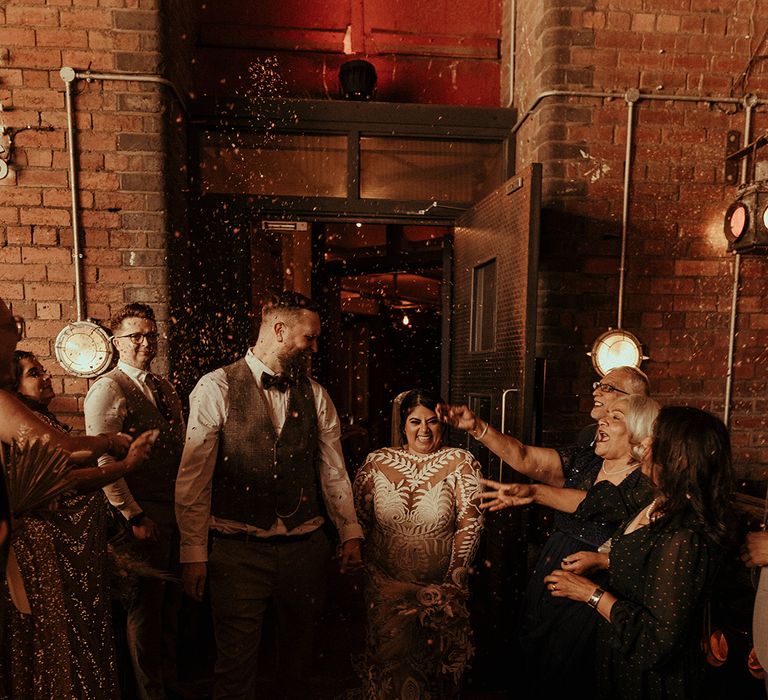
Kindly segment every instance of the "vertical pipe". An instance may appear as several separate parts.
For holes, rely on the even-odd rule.
[[[629,217],[628,213],[631,172],[631,163],[634,123],[634,106],[641,96],[637,89],[633,88],[626,91],[625,98],[627,105],[627,125],[624,172],[622,211],[622,230],[619,272],[618,307],[617,318],[617,328],[621,330],[623,322],[623,311],[625,276],[626,249]]]
[[[509,54],[508,58],[509,64],[509,79],[508,84],[509,94],[509,98],[507,102],[507,107],[511,108],[514,103],[515,75],[516,29],[516,11],[517,7],[516,0],[509,0],[510,13],[508,29],[509,33]]]
[[[734,269],[731,308],[728,342],[728,351],[726,381],[724,403],[723,422],[729,427],[733,386],[733,370],[738,297],[738,290],[740,278],[740,267],[741,255],[737,252],[734,259]],[[751,126],[753,109],[757,103],[755,95],[746,95],[743,102],[745,109],[745,122],[742,143],[743,147],[749,146],[750,141]],[[746,156],[741,161],[740,186],[746,184],[748,177],[748,160]]]
[[[77,315],[77,322],[82,321],[84,317],[84,307],[82,273],[82,255],[80,249],[80,239],[77,200],[77,177],[75,161],[74,126],[72,88],[76,76],[72,68],[65,67],[60,70],[60,75],[65,84],[65,94],[67,118],[67,131],[69,158],[69,171],[72,213],[71,213],[73,241],[73,250],[72,254],[74,269],[75,298]]]

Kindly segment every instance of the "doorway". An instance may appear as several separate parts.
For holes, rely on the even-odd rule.
[[[269,292],[286,287],[313,297],[322,307],[323,335],[313,369],[314,376],[328,390],[342,420],[342,439],[349,470],[354,473],[369,450],[391,444],[391,408],[394,397],[402,391],[416,387],[441,390],[444,344],[444,284],[448,273],[451,226],[390,223],[321,221],[317,222],[262,222],[253,226],[251,279],[255,308]]]

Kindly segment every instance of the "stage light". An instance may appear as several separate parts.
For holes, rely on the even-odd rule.
[[[724,233],[728,243],[728,250],[744,254],[768,254],[768,181],[759,181],[740,187],[736,199],[727,209],[724,222]]]
[[[341,65],[339,72],[339,80],[341,87],[341,93],[344,99],[366,101],[370,100],[375,96],[377,77],[375,67],[370,62],[363,60],[350,60]]]
[[[597,338],[590,353],[593,366],[600,376],[603,376],[612,369],[622,366],[633,366],[639,368],[642,361],[648,358],[642,354],[642,347],[638,339],[632,334],[624,330],[608,330]]]

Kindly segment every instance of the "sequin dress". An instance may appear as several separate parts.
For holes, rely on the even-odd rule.
[[[444,448],[427,455],[413,454],[403,449],[386,448],[370,453],[356,476],[354,490],[358,516],[366,534],[365,554],[369,580],[366,592],[368,615],[368,645],[362,671],[365,697],[380,700],[421,700],[454,697],[458,691],[458,681],[471,653],[471,638],[464,600],[467,592],[466,573],[476,551],[482,524],[481,514],[474,499],[481,491],[479,466],[470,453],[457,448]],[[443,637],[439,629],[427,629],[423,623],[426,608],[456,614],[447,623]],[[450,664],[448,651],[442,658],[434,651],[441,644],[452,645],[459,659],[450,673],[442,666]]]
[[[105,574],[106,560],[106,503],[102,491],[70,496],[60,499],[57,510],[25,515],[14,527],[13,546],[32,614],[22,614],[5,595],[7,647],[3,652],[2,697],[29,700],[77,699],[82,700],[106,700],[119,698],[111,623],[109,590]],[[40,417],[59,430],[62,426],[41,412]]]
[[[624,535],[624,526],[613,536],[609,590],[618,598],[612,610],[610,623],[601,620],[597,643],[598,675],[598,697],[604,700],[654,700],[669,699],[694,700],[703,696],[704,656],[700,645],[705,603],[714,577],[723,557],[722,549],[697,527],[691,515],[669,517]]]

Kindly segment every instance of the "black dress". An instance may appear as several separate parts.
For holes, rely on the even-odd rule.
[[[525,592],[520,624],[521,655],[529,687],[525,689],[525,697],[548,699],[562,694],[565,678],[569,688],[578,687],[584,689],[594,688],[594,650],[598,616],[586,605],[564,598],[554,598],[545,587],[544,578],[560,567],[562,559],[579,551],[594,551],[612,535],[619,524],[637,509],[636,504],[648,504],[652,497],[652,484],[638,469],[633,471],[617,486],[605,480],[594,485],[603,461],[591,448],[572,447],[559,450],[565,479],[564,488],[587,490],[587,496],[574,514],[556,513],[554,517],[554,531],[545,543]],[[605,585],[608,577],[604,571],[593,577],[598,585]]]
[[[704,657],[700,646],[705,602],[723,555],[722,549],[695,525],[691,515],[666,518],[625,535],[622,528],[614,535],[611,553],[611,573],[609,590],[619,599],[613,606],[610,623],[603,620],[598,633],[597,651],[599,699],[643,700],[669,699],[694,700],[702,696],[702,681],[704,677]]]

